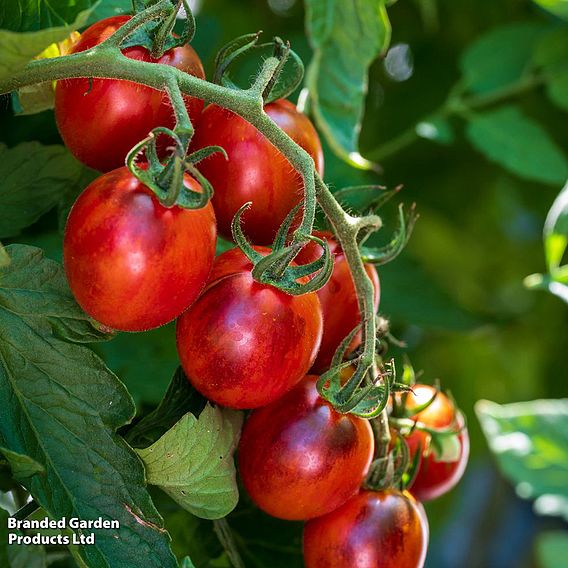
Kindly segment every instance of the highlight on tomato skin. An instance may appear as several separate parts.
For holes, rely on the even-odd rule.
[[[350,414],[340,414],[321,398],[316,389],[317,376],[307,375],[293,390],[272,404],[252,412],[245,424],[239,446],[239,472],[245,488],[256,505],[270,515],[287,520],[305,520],[326,514],[340,506],[357,492],[369,469],[374,454],[374,441],[372,431],[368,421]]]
[[[228,251],[216,259],[212,274],[223,272],[224,276],[211,281],[202,295],[177,321],[177,348],[182,366],[192,385],[205,396],[218,404],[237,409],[256,408],[273,402],[294,387],[305,375],[313,363],[320,345],[323,326],[319,300],[315,292],[293,297],[272,286],[256,282],[251,275],[252,265],[243,259],[244,253]]]
[[[84,164],[99,171],[106,172],[122,166],[129,151],[156,127],[174,128],[175,120],[168,94],[142,85],[123,80],[78,78],[57,81],[55,93],[55,115],[58,128],[66,146],[75,157]],[[190,44],[168,50],[158,59],[154,59],[146,48],[139,46],[128,47],[122,50],[123,54],[130,59],[172,66],[205,80],[205,74],[200,58]],[[70,54],[84,51],[101,43],[129,20],[131,16],[120,15],[104,19],[87,28],[70,50]],[[203,100],[194,97],[183,96],[191,121],[196,122],[204,106]]]
[[[334,257],[334,268],[330,279],[327,284],[317,291],[324,318],[324,328],[321,346],[311,371],[321,373],[328,369],[336,350],[345,338],[360,322],[360,314],[357,296],[347,260],[339,244],[330,231],[313,231],[315,236],[326,240]],[[307,264],[316,260],[322,255],[322,248],[316,242],[309,242],[300,252],[296,258],[298,264]],[[365,270],[373,285],[374,291],[374,311],[378,310],[380,295],[380,284],[377,269],[371,264],[365,263]],[[359,331],[349,345],[345,355],[352,353],[362,343],[362,332]]]
[[[410,450],[410,458],[412,462],[418,450],[422,452],[419,462],[417,473],[408,489],[419,501],[429,501],[439,498],[455,487],[462,478],[466,468],[469,456],[469,436],[463,416],[455,407],[454,403],[442,392],[438,391],[434,400],[427,408],[411,417],[431,428],[442,429],[454,426],[462,429],[455,435],[459,444],[459,451],[457,459],[449,461],[437,458],[428,433],[416,429],[405,438]],[[414,392],[407,395],[407,409],[411,410],[431,399],[436,392],[435,388],[429,385],[417,384],[412,387]]]
[[[339,508],[324,516],[308,521],[304,527],[303,542],[303,555],[306,568],[422,568],[426,558],[429,536],[428,522],[423,507],[411,494],[393,489],[378,491],[362,490]]]
[[[122,331],[145,331],[165,324],[179,316],[200,294],[206,283],[214,261],[216,238],[216,228],[213,207],[209,204],[200,209],[190,210],[177,207],[165,208],[150,189],[143,185],[125,166],[96,178],[81,194],[72,208],[67,221],[63,243],[64,266],[70,288],[77,301],[90,317],[106,327]],[[201,191],[201,186],[187,174],[183,181],[190,190]]]
[[[195,150],[206,146],[217,145],[223,147],[229,156],[227,161],[220,155],[214,155],[202,161],[199,165],[201,171],[214,187],[213,205],[216,213],[220,235],[232,241],[231,222],[235,214],[244,203],[251,201],[253,206],[243,214],[243,231],[253,244],[268,245],[272,243],[278,229],[288,214],[303,199],[303,182],[300,175],[277,149],[247,121],[232,112],[215,105],[210,105],[205,108],[197,125],[191,148]],[[265,105],[265,111],[276,124],[311,155],[315,162],[317,171],[323,176],[324,160],[322,147],[317,133],[310,120],[289,101],[282,99]]]

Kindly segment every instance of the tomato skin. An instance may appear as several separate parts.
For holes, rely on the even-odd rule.
[[[458,459],[452,462],[437,461],[433,451],[426,452],[430,436],[426,433],[415,429],[406,439],[412,460],[420,448],[423,452],[419,463],[417,475],[409,489],[414,496],[421,501],[428,501],[436,499],[453,489],[462,478],[466,468],[469,456],[469,436],[465,426],[458,435],[458,440],[460,444],[460,451]],[[456,410],[450,399],[444,393],[439,392],[432,404],[412,418],[432,428],[445,428],[451,426],[456,419]],[[411,392],[407,398],[407,408],[411,409],[428,401],[437,390],[429,385],[418,384],[413,386],[414,396]],[[458,413],[457,422],[460,427],[464,425],[463,417]]]
[[[196,149],[211,145],[221,145],[227,152],[229,160],[218,154],[212,156],[199,163],[200,171],[213,185],[215,192],[213,199],[220,235],[232,240],[230,224],[235,214],[245,202],[252,201],[252,207],[242,215],[244,232],[254,244],[265,245],[271,244],[280,225],[291,210],[299,203],[303,196],[303,184],[300,176],[281,153],[249,123],[234,113],[211,104],[202,113],[191,147]],[[323,175],[323,151],[316,131],[308,118],[297,110],[291,102],[282,99],[265,105],[265,111],[290,137],[307,151],[315,161],[318,172]]]
[[[291,391],[283,397],[267,406],[253,411],[245,424],[239,447],[239,470],[244,485],[252,499],[262,510],[275,517],[290,520],[305,520],[326,514],[340,506],[357,492],[367,473],[373,457],[374,443],[372,431],[368,421],[349,414],[340,414],[318,395],[316,384],[317,376],[308,375]]]
[[[392,489],[378,492],[362,491],[338,509],[322,517],[310,521],[305,525],[303,542],[304,560],[306,568],[420,568],[424,565],[428,542],[428,523],[422,506],[408,493]]]
[[[317,291],[320,301],[324,318],[324,329],[321,346],[312,370],[317,373],[321,373],[328,369],[336,350],[345,337],[360,323],[360,315],[357,296],[347,260],[339,244],[330,232],[324,231],[314,231],[314,235],[326,240],[334,257],[334,268],[330,279],[326,285]],[[317,260],[323,253],[322,248],[315,241],[307,244],[296,258],[297,264],[305,264]],[[380,296],[380,284],[376,268],[370,264],[365,264],[365,270],[374,287],[374,307],[376,312],[378,308]],[[346,355],[351,354],[361,343],[363,334],[359,331],[349,345]]]
[[[177,320],[177,348],[182,365],[192,385],[209,399],[221,405],[233,408],[254,408],[268,404],[283,395],[302,379],[314,361],[321,340],[322,328],[322,316],[317,295],[313,293],[297,296],[291,296],[271,286],[254,282],[248,261],[237,260],[234,265],[225,261],[229,253],[239,258],[239,253],[228,251],[216,259],[213,276],[206,290],[187,312]]]
[[[70,212],[66,227],[63,245],[65,269],[71,290],[81,307],[93,318],[105,326],[121,331],[142,331],[160,326],[176,318],[195,300],[205,285],[214,260],[216,237],[215,217],[211,203],[199,210],[188,210],[177,207],[164,208],[151,191],[132,175],[125,166],[96,178],[80,195]],[[186,175],[186,186],[198,192],[201,188],[196,181]]]
[[[55,95],[55,116],[59,131],[66,145],[74,156],[87,166],[105,172],[124,165],[126,155],[134,145],[146,137],[152,129],[161,126],[172,129],[175,124],[174,114],[167,94],[149,87],[126,81],[111,79],[80,79],[58,80]],[[192,75],[204,79],[205,75],[200,59],[190,45],[169,50],[159,59],[154,59],[144,47],[129,47],[121,51],[126,57],[140,61],[160,63],[176,67]],[[129,20],[131,16],[114,16],[100,21],[89,27],[71,49],[71,53],[84,51],[102,42]],[[196,121],[203,108],[203,101],[192,97],[184,97],[191,120]]]

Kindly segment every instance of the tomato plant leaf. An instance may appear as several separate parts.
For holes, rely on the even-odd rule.
[[[536,4],[552,14],[567,21],[568,21],[568,0],[533,0]]]
[[[85,25],[89,17],[94,2],[90,0],[80,0],[76,2],[69,2],[65,0],[55,0],[48,3],[44,0],[37,3],[18,0],[9,0],[8,5],[0,9],[0,79],[8,77],[39,54],[51,44],[64,40],[75,30]]]
[[[10,148],[0,144],[0,178],[3,182],[0,186],[0,200],[2,204],[0,211],[0,237],[7,237],[16,235],[24,228],[32,224],[58,203],[68,190],[69,186],[77,183],[83,168],[63,146],[57,145],[44,146],[37,142],[26,142]]]
[[[54,518],[69,517],[92,519],[101,516],[120,521],[118,531],[96,530],[96,545],[80,547],[80,552],[87,565],[95,567],[120,566],[125,568],[139,566],[140,553],[144,555],[146,567],[176,567],[162,520],[153,505],[145,486],[143,467],[133,450],[115,433],[116,429],[130,420],[135,410],[132,400],[125,388],[90,349],[80,344],[106,338],[95,328],[73,299],[60,265],[43,257],[41,250],[23,245],[11,245],[7,248],[12,260],[10,265],[0,270],[0,406],[2,410],[0,433],[4,446],[13,452],[27,455],[45,468],[45,475],[34,475],[25,484],[38,503]]]
[[[242,413],[218,407],[214,407],[208,404],[197,418],[189,412],[151,446],[137,451],[145,463],[148,482],[161,488],[185,509],[200,517],[210,519],[220,518],[228,514],[238,503],[238,493],[233,455],[240,433],[242,422]]]
[[[568,177],[568,161],[556,144],[539,124],[522,114],[517,106],[506,106],[471,117],[467,125],[466,134],[473,146],[488,158],[521,177],[531,180],[551,184],[563,183]]]
[[[521,497],[535,499],[535,510],[542,514],[559,515],[568,520],[568,488],[565,482],[568,476],[568,399],[540,400],[502,405],[484,400],[477,402],[475,409],[490,448],[496,457],[499,466],[504,475],[515,485],[517,492]]]
[[[568,533],[561,531],[548,531],[538,535],[536,543],[536,548],[538,560],[538,564],[540,568],[562,568],[566,558],[568,558]]]
[[[500,27],[489,32],[476,41],[463,53],[460,63],[465,88],[477,93],[484,93],[504,87],[519,80],[530,67],[534,48],[540,38],[547,29],[545,25],[535,22],[521,22]]]
[[[565,252],[568,245],[568,182],[564,187],[551,206],[544,225],[543,235],[546,258],[549,272],[553,275],[559,267]]]
[[[201,394],[192,387],[180,365],[176,371],[170,384],[162,400],[156,409],[145,417],[132,428],[128,432],[126,439],[133,447],[144,448],[152,444],[178,422],[188,411],[198,418],[205,406],[207,401]],[[175,338],[172,338],[172,343],[175,343]]]
[[[39,463],[29,456],[15,452],[3,447],[0,447],[0,454],[4,456],[10,465],[14,477],[19,480],[24,480],[36,474],[45,472],[45,468]]]
[[[0,565],[4,568],[45,568],[47,565],[47,559],[45,549],[42,545],[8,545],[8,532],[17,533],[20,531],[8,530],[7,525],[9,513],[0,507]]]
[[[6,250],[2,244],[1,242],[0,244],[0,268],[4,267],[10,264],[10,258]]]
[[[545,77],[547,93],[552,102],[562,109],[568,111],[568,30],[564,27],[560,27],[545,35],[537,46],[534,55],[535,64],[540,66]]]
[[[384,0],[359,0],[355,2],[345,2],[341,0],[306,0],[306,21],[308,35],[315,53],[307,71],[306,84],[309,94],[310,112],[312,112],[317,124],[335,153],[353,165],[368,170],[373,165],[358,154],[358,139],[364,112],[364,106],[368,85],[368,70],[372,62],[387,49],[390,41],[391,29]]]

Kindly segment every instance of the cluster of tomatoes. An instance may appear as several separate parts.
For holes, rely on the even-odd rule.
[[[64,263],[71,290],[84,310],[98,323],[118,331],[144,331],[177,319],[177,348],[184,371],[195,388],[215,403],[235,409],[253,409],[244,426],[238,454],[241,479],[252,499],[263,511],[282,519],[305,520],[304,553],[307,568],[344,567],[422,566],[428,539],[427,519],[417,499],[435,498],[451,488],[463,474],[468,450],[466,429],[459,431],[460,457],[450,462],[440,460],[427,430],[413,429],[406,439],[412,454],[420,454],[418,472],[410,490],[361,490],[374,457],[375,443],[369,421],[350,414],[340,414],[317,393],[315,373],[326,371],[339,344],[360,321],[357,300],[347,261],[332,234],[324,233],[335,259],[331,280],[318,291],[294,297],[252,278],[253,263],[236,247],[215,258],[217,232],[230,239],[230,222],[244,202],[254,203],[244,215],[243,230],[260,254],[265,254],[281,223],[302,198],[302,181],[287,160],[250,124],[231,112],[188,96],[184,101],[195,128],[192,149],[213,145],[224,147],[229,159],[216,155],[205,159],[198,168],[216,189],[212,202],[197,210],[165,205],[123,165],[127,152],[156,126],[174,127],[175,120],[167,95],[141,85],[117,80],[72,79],[56,85],[56,121],[68,149],[86,165],[105,172],[82,192],[69,214],[64,239]],[[318,136],[310,121],[286,100],[266,104],[265,111],[287,134],[311,154],[319,172],[323,174],[323,155]],[[418,386],[405,407],[420,409],[413,419],[433,429],[447,428],[460,418],[452,402],[440,392],[426,409],[421,398],[432,387]],[[142,46],[123,49],[126,57],[173,66],[204,79],[202,64],[191,46],[173,48],[155,61]],[[71,51],[81,51],[99,44],[128,20],[127,15],[105,19],[86,30]],[[306,265],[322,254],[314,242],[303,248],[295,262]],[[379,281],[374,266],[365,267],[375,287],[375,309],[379,301]],[[198,182],[186,174],[186,188],[202,192]],[[362,337],[355,336],[347,352],[357,349]]]

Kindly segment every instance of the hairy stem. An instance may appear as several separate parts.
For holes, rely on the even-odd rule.
[[[168,13],[169,2],[162,2],[138,14],[105,42],[87,51],[56,58],[33,61],[7,79],[0,81],[0,93],[6,93],[27,86],[41,82],[83,77],[127,80],[168,92],[177,111],[182,94],[193,96],[228,109],[248,121],[280,151],[303,178],[304,188],[303,219],[294,236],[295,242],[301,242],[312,230],[316,207],[318,202],[332,225],[350,266],[362,316],[363,350],[356,372],[357,379],[361,379],[371,367],[374,361],[376,327],[374,309],[374,289],[365,271],[357,243],[357,234],[364,227],[381,228],[381,219],[375,216],[356,218],[345,212],[316,171],[314,162],[310,155],[273,122],[263,109],[262,93],[272,77],[278,64],[277,58],[270,58],[265,61],[257,79],[250,89],[238,90],[211,83],[195,77],[173,67],[126,58],[121,54],[118,45],[130,35],[123,30],[128,25],[130,34],[145,21],[158,18]]]

